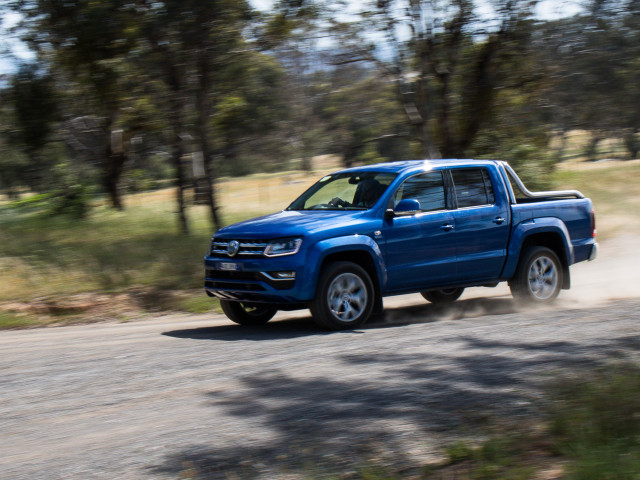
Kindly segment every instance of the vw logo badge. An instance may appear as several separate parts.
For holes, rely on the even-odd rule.
[[[230,241],[227,247],[227,253],[229,257],[233,257],[237,254],[240,247],[239,241],[233,240],[231,241]]]

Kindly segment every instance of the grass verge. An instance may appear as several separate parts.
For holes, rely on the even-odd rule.
[[[11,312],[0,312],[0,330],[23,328],[27,328],[39,324],[39,323],[36,319],[29,316],[19,315],[15,313]]]
[[[609,480],[640,479],[640,366],[627,364],[597,371],[586,379],[577,378],[569,381],[560,382],[553,387],[552,393],[550,433],[554,439],[557,452],[570,460],[567,478],[578,480],[605,479]]]

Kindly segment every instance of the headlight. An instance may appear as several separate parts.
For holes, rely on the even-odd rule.
[[[302,241],[301,237],[294,239],[284,239],[276,240],[269,242],[264,252],[264,256],[271,257],[294,254],[299,251]]]

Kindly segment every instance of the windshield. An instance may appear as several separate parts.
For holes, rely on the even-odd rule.
[[[339,173],[327,176],[321,179],[289,206],[286,210],[365,210],[371,208],[386,190],[397,174],[393,173],[359,172]]]

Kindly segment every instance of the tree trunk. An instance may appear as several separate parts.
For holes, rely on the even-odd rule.
[[[639,134],[638,128],[634,128],[633,130],[628,133],[624,136],[624,140],[625,146],[630,155],[630,159],[633,160],[638,158],[638,153],[640,150],[640,139],[638,139],[638,132]]]
[[[466,99],[465,118],[465,123],[457,143],[456,156],[464,157],[467,151],[472,145],[484,123],[490,118],[495,94],[494,87],[495,80],[491,72],[494,60],[501,45],[500,35],[505,35],[500,31],[496,36],[487,40],[473,69],[467,89],[469,93]]]
[[[123,148],[114,148],[114,143],[112,137],[116,113],[112,112],[108,117],[107,132],[108,138],[106,152],[106,164],[104,180],[104,187],[109,197],[111,205],[114,209],[121,211],[124,209],[119,188],[120,179],[123,171],[126,159],[126,155]]]
[[[399,85],[398,92],[405,112],[411,125],[414,138],[418,140],[422,145],[423,149],[423,153],[426,159],[437,159],[441,158],[440,150],[433,140],[429,128],[430,108],[429,97],[425,80],[421,80],[417,86],[418,91],[415,102],[410,98],[404,98],[403,86]]]
[[[585,150],[585,156],[587,157],[587,161],[595,162],[598,158],[597,157],[597,148],[599,143],[601,139],[601,135],[598,133],[592,134],[592,137],[591,137]]]
[[[179,139],[175,141],[173,150],[173,161],[176,174],[176,197],[178,209],[179,228],[181,233],[184,235],[189,235],[190,231],[186,214],[186,204],[184,196],[185,182],[184,168],[182,162],[182,149],[180,145],[180,141]]]
[[[204,167],[207,203],[209,204],[212,224],[215,230],[222,227],[216,203],[214,187],[215,176],[212,167],[212,150],[208,138],[208,124],[211,111],[210,89],[211,89],[210,67],[207,51],[203,49],[199,54],[198,64],[199,82],[196,96],[197,120],[197,130],[199,138],[199,142],[202,150]]]
[[[115,209],[120,211],[124,210],[124,207],[119,189],[119,182],[123,169],[126,158],[123,154],[116,154],[110,153],[110,148],[107,157],[107,166],[104,185],[110,200],[111,206]]]
[[[172,133],[172,163],[175,171],[176,191],[176,198],[178,210],[179,231],[184,235],[189,235],[190,231],[186,211],[186,204],[184,196],[185,186],[185,177],[184,166],[182,160],[184,154],[183,143],[181,136],[183,125],[183,105],[181,91],[181,84],[179,75],[174,66],[168,59],[165,68],[165,73],[167,77],[167,82],[171,90],[170,109],[170,114]]]
[[[563,160],[566,149],[567,143],[566,129],[564,127],[558,135],[559,137],[559,146],[556,148],[554,150],[555,163],[559,163]]]
[[[302,153],[301,168],[307,173],[313,173],[313,164],[312,160],[313,148],[312,141],[304,133],[301,135],[302,141]]]

